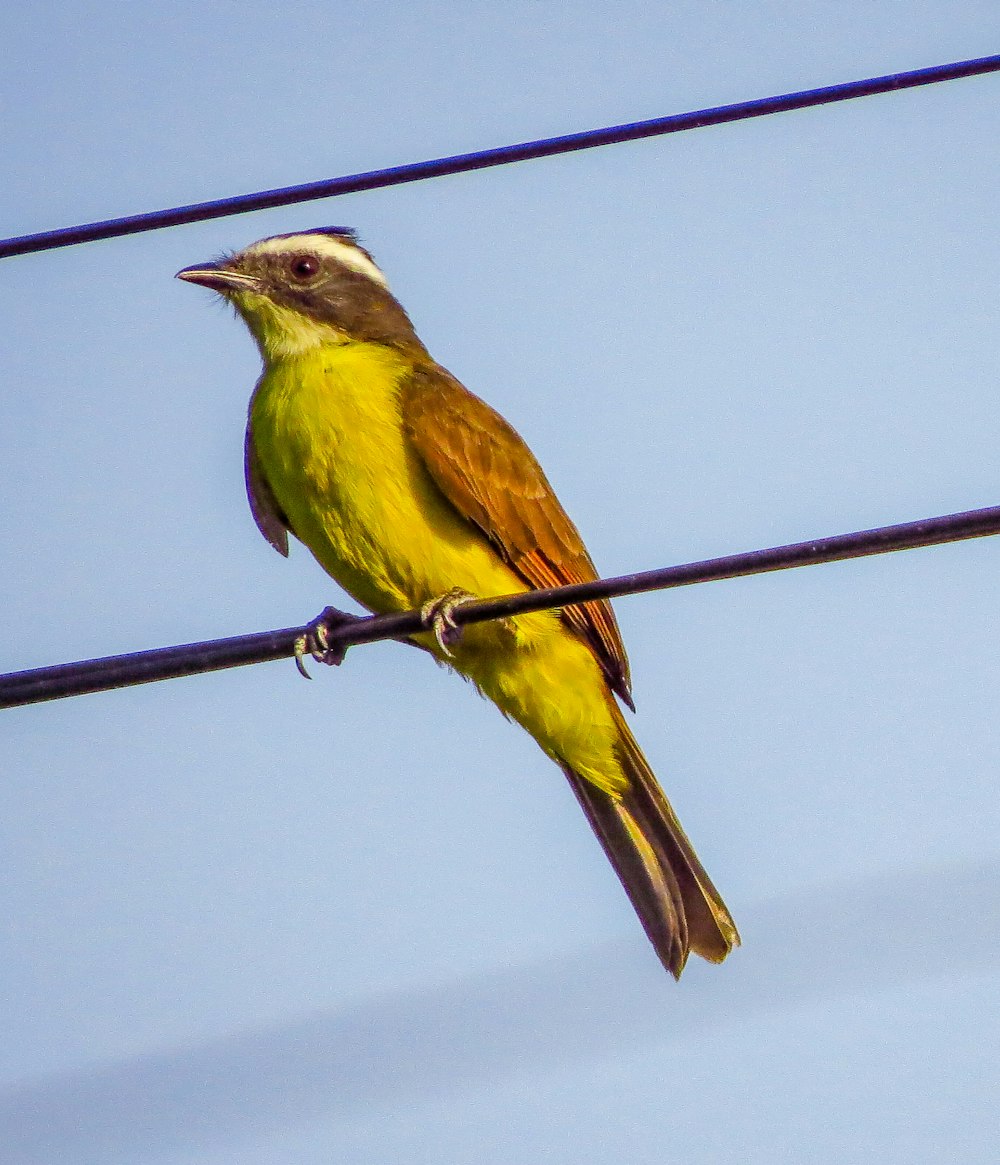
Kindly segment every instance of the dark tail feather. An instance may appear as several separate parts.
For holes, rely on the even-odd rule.
[[[619,877],[663,965],[678,978],[691,951],[713,962],[721,962],[740,941],[736,926],[720,896],[707,875],[623,717],[615,706],[620,732],[619,759],[631,785],[627,793],[616,799],[562,765],[572,788]]]

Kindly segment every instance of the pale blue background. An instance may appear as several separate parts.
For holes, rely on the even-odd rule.
[[[0,1161],[20,1163],[333,1163],[994,1162],[996,1151],[1000,970],[997,597],[1000,542],[989,540],[623,600],[617,606],[636,672],[637,733],[743,929],[745,945],[722,969],[694,963],[678,987],[661,972],[559,773],[517,729],[425,658],[391,644],[359,649],[308,685],[286,662],[3,713],[0,795]],[[176,269],[268,234],[328,223],[357,226],[437,357],[514,421],[536,450],[607,574],[997,503],[1000,77],[993,76],[593,152],[2,262],[0,667],[6,670],[302,623],[340,595],[299,546],[286,563],[257,536],[242,496],[241,428],[258,358],[240,326],[204,292],[172,280]],[[12,3],[0,10],[2,234],[17,234],[1000,51],[996,1],[779,3],[517,0],[500,3]]]

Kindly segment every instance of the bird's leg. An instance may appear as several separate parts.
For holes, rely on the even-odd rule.
[[[315,661],[331,665],[340,665],[345,658],[347,646],[331,641],[331,633],[338,628],[356,622],[360,617],[344,612],[332,607],[326,607],[320,615],[309,623],[302,634],[297,637],[294,643],[294,656],[298,670],[307,679],[311,678],[304,664],[304,656],[308,653]]]
[[[456,609],[469,603],[477,601],[477,596],[456,587],[437,598],[424,603],[420,608],[423,625],[432,632],[442,652],[448,657],[452,656],[451,646],[460,640],[463,630],[454,620],[453,616]]]

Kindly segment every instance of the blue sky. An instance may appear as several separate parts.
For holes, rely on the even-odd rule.
[[[745,946],[721,968],[692,963],[679,986],[663,974],[557,769],[456,678],[392,644],[362,648],[308,684],[285,662],[3,713],[0,801],[0,1136],[17,1162],[620,1162],[992,1162],[998,1068],[998,797],[996,540],[622,599],[617,606],[636,677],[636,732],[742,928]],[[172,279],[175,270],[269,234],[336,222],[358,228],[435,357],[509,417],[533,446],[604,573],[617,573],[997,503],[998,78],[993,76],[470,175],[3,261],[0,487],[6,500],[0,583],[0,667],[9,670],[302,623],[341,595],[299,546],[285,562],[257,535],[243,497],[241,429],[258,359],[241,326],[206,294]],[[8,4],[0,15],[4,234],[11,235],[998,52],[1000,15],[994,3],[421,3]]]

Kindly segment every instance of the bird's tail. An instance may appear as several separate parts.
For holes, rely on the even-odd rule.
[[[618,758],[630,784],[626,793],[615,796],[605,792],[567,766],[562,767],[586,815],[612,863],[637,914],[663,965],[678,979],[691,950],[711,962],[721,962],[740,940],[736,926],[719,894],[708,877],[618,707],[613,705],[619,729]]]

